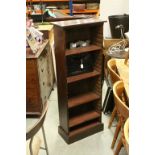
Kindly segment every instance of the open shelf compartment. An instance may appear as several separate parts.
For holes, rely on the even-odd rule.
[[[96,118],[100,117],[100,114],[98,112],[94,111],[89,111],[91,112],[84,113],[75,117],[71,118],[69,121],[69,126],[70,128],[85,122]]]
[[[102,58],[100,50],[95,50],[92,52],[93,51],[89,51],[82,53],[81,53],[70,55],[66,57],[66,61],[67,69],[66,67],[67,77],[67,83],[70,83],[85,79],[85,78],[94,77],[101,74],[101,69],[102,63],[101,65]],[[82,68],[81,69],[81,64],[84,67]]]
[[[72,104],[72,102],[77,102],[78,97],[80,99],[83,99],[79,102],[81,103],[81,101],[83,102],[87,102],[89,100],[94,100],[99,97],[101,98],[101,83],[100,78],[102,77],[97,76],[92,78],[86,79],[85,79],[75,82],[68,84],[68,101],[71,101],[71,106]]]
[[[93,92],[90,92],[82,94],[69,98],[68,103],[68,107],[71,108],[84,104],[88,103],[95,100],[100,99],[100,96]]]
[[[98,118],[91,120],[84,123],[71,128],[70,131],[69,137],[70,135],[70,137],[85,131],[89,130],[89,129],[97,126],[101,124],[101,123],[98,119]]]

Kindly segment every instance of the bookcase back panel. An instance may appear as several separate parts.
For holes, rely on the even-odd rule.
[[[94,101],[87,104],[78,106],[78,107],[73,108],[69,110],[69,116],[70,118],[74,117],[78,115],[80,115],[87,112],[92,111],[96,109],[96,105],[94,105],[98,102],[96,101]],[[89,104],[89,106],[87,105]]]
[[[81,94],[87,93],[93,91],[94,91],[95,88],[97,88],[96,83],[98,79],[97,76],[96,78],[92,78],[84,80],[79,81],[75,83],[73,83],[68,85],[68,98]]]
[[[70,45],[70,43],[74,43],[80,41],[80,40],[83,41],[90,40],[91,36],[89,29],[89,28],[86,27],[82,29],[80,28],[75,28],[77,29],[73,28],[71,29],[66,32],[68,35],[66,37],[66,48],[69,49]]]
[[[66,67],[67,72],[67,76],[71,76],[80,74],[93,71],[94,70],[99,71],[97,72],[101,73],[101,67],[102,63],[101,62],[102,58],[100,52],[101,51],[97,51],[95,52],[90,52],[79,54],[68,56],[66,59],[66,63],[67,69]]]
[[[102,42],[103,38],[103,33],[102,26],[98,25],[100,26],[89,26],[89,27],[84,25],[83,27],[78,28],[76,27],[66,30],[66,48],[69,49],[70,47],[70,43],[74,43],[80,41],[84,41],[89,40],[91,45],[92,44],[98,45],[102,47],[103,41]]]

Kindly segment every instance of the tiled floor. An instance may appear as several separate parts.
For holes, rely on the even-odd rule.
[[[49,154],[52,155],[113,155],[113,150],[110,148],[115,128],[116,127],[111,127],[111,129],[108,129],[107,125],[108,127],[109,116],[105,115],[102,115],[102,120],[104,124],[104,131],[100,132],[88,137],[76,142],[69,145],[64,141],[58,133],[58,127],[59,123],[57,95],[57,89],[55,85],[54,91],[52,91],[51,95],[48,102],[49,103],[49,107],[44,125],[46,134],[47,144],[48,142]],[[121,155],[127,155],[127,154],[124,148],[122,148],[120,154]],[[106,89],[106,84],[104,84],[103,91],[103,100],[105,95]],[[39,154],[40,155],[44,155],[47,153],[43,150],[41,150]],[[28,120],[27,123],[30,123],[34,120]],[[113,123],[116,124],[116,122]]]

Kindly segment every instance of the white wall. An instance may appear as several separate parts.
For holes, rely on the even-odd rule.
[[[108,22],[104,24],[104,37],[111,37],[110,29],[109,25],[108,16],[110,15],[114,15],[125,14],[123,13],[129,14],[129,0],[100,0],[100,18],[107,21]]]

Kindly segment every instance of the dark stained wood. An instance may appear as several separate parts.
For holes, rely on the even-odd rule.
[[[79,20],[53,22],[54,26],[54,35],[55,49],[56,67],[57,73],[58,95],[59,117],[59,121],[60,125],[58,129],[59,133],[67,143],[71,143],[86,137],[102,130],[103,130],[103,125],[101,121],[101,101],[102,96],[101,77],[102,65],[103,41],[103,21],[96,19],[83,19]],[[67,62],[66,62],[71,55],[75,56],[84,53],[88,53],[93,55],[95,61],[94,62],[93,71],[79,74],[74,76],[67,76]],[[89,39],[90,45],[86,47],[79,48],[73,49],[69,49],[70,42],[75,42],[80,40],[84,41]]]
[[[73,76],[68,77],[67,79],[67,83],[71,83],[74,82],[85,79],[93,77],[100,75],[100,73],[96,71],[92,71],[94,72],[84,73],[79,75]]]
[[[71,108],[72,108],[79,105],[85,104],[98,99],[100,98],[100,96],[92,92],[87,92],[89,93],[79,95],[71,98],[68,100],[68,107]]]
[[[100,117],[100,114],[95,111],[93,111],[83,114],[80,115],[72,118],[69,120],[69,127],[72,127],[87,121]]]
[[[97,122],[96,126],[93,122],[94,125],[93,125],[89,127],[82,127],[81,130],[79,128],[77,132],[75,131],[70,132],[69,136],[67,133],[66,135],[66,132],[60,127],[62,126],[59,126],[58,131],[59,133],[66,142],[66,143],[70,144],[77,141],[87,137],[103,130],[103,124],[101,123],[98,124]]]
[[[99,122],[96,122],[92,123],[86,126],[80,128],[76,130],[70,132],[69,137],[71,137],[78,134],[88,130],[93,127],[97,126],[101,123]]]
[[[83,53],[92,51],[91,52],[93,52],[93,51],[96,52],[97,50],[101,50],[101,47],[94,45],[90,45],[90,46],[78,48],[67,50],[66,51],[66,56],[71,55]]]
[[[37,61],[33,60],[34,59],[30,59],[26,61],[26,111],[27,115],[30,114],[34,113],[34,115],[37,115],[38,113],[38,117],[41,113],[41,107],[42,109],[41,102],[40,94],[39,79],[37,69]]]
[[[96,76],[96,77],[86,79],[75,82],[68,84],[68,97],[69,99],[76,96],[89,93],[89,92],[93,92],[101,97],[101,93],[100,95],[97,91],[96,93],[95,86],[96,88],[96,83],[98,80],[100,76]]]
[[[65,21],[53,22],[52,23],[52,24],[58,26],[58,27],[67,28],[74,27],[83,26],[92,25],[90,26],[98,24],[103,24],[104,21],[96,18],[91,18],[89,19],[80,19],[72,20],[68,20],[64,22]]]
[[[49,51],[49,45],[47,39],[43,44],[40,50],[36,54],[32,54],[32,52],[29,48],[27,51],[26,64],[26,113],[27,117],[34,116],[40,116],[42,108],[42,104],[47,100],[53,87],[53,81],[51,81],[51,76],[50,71],[51,67],[47,65],[49,65],[49,60],[52,60],[48,57],[51,55],[48,55]]]
[[[68,109],[67,102],[68,104],[67,94],[67,90],[66,67],[64,64],[66,64],[65,55],[65,33],[62,29],[58,27],[54,27],[54,33],[55,51],[56,64],[57,76],[57,82],[58,90],[57,88],[58,96],[59,116],[60,126],[63,126],[63,128],[68,134],[68,123],[67,125],[68,119]]]

